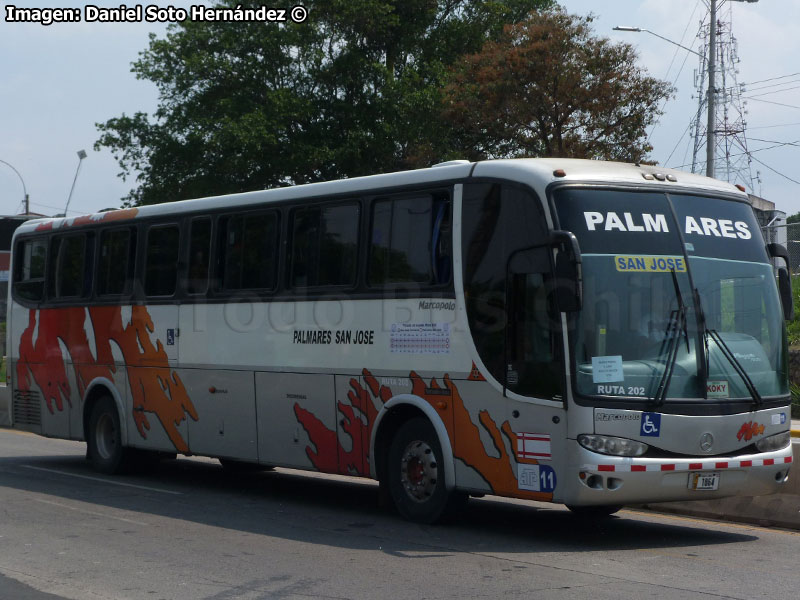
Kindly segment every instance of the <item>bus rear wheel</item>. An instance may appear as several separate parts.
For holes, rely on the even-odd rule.
[[[415,418],[402,425],[395,434],[389,449],[387,469],[388,489],[393,502],[401,516],[409,520],[422,523],[434,523],[442,518],[460,504],[464,495],[446,490],[443,456],[438,437],[433,427],[427,419]]]
[[[131,452],[122,446],[121,421],[115,404],[111,396],[104,396],[97,401],[92,410],[89,421],[89,427],[87,436],[88,454],[94,468],[101,473],[109,474],[120,473],[128,468]]]

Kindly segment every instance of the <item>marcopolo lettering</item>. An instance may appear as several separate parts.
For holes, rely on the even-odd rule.
[[[419,310],[455,310],[455,301],[435,301],[419,300]]]

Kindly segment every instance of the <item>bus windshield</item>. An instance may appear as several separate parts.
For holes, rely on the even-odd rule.
[[[579,240],[583,259],[584,304],[572,328],[573,380],[578,395],[633,403],[746,400],[758,405],[765,399],[787,396],[786,333],[774,275],[753,211],[747,203],[698,195],[562,187],[554,196],[560,227],[573,232]]]

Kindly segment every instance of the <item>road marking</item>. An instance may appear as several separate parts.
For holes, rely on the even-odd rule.
[[[129,519],[95,511],[86,510],[60,503],[42,499],[34,498],[34,500],[41,503],[91,515],[96,516],[113,519],[136,525],[148,526],[150,524],[143,522]]]
[[[175,491],[128,483],[120,482],[102,478],[83,475],[29,465],[22,465],[23,467],[35,470],[84,479],[121,486],[134,488],[168,494],[177,495],[183,495],[183,493]]]

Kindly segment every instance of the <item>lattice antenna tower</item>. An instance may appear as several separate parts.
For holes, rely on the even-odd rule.
[[[746,131],[746,100],[741,99],[746,86],[738,83],[738,43],[732,31],[732,2],[720,2],[717,11],[715,94],[715,176],[735,184],[740,183],[752,191],[755,187],[751,167],[752,160],[748,151]],[[704,158],[707,135],[707,87],[710,27],[708,15],[700,25],[698,36],[701,41],[699,65],[695,75],[695,84],[698,108],[691,124],[693,142],[692,173],[705,173],[706,165]]]

